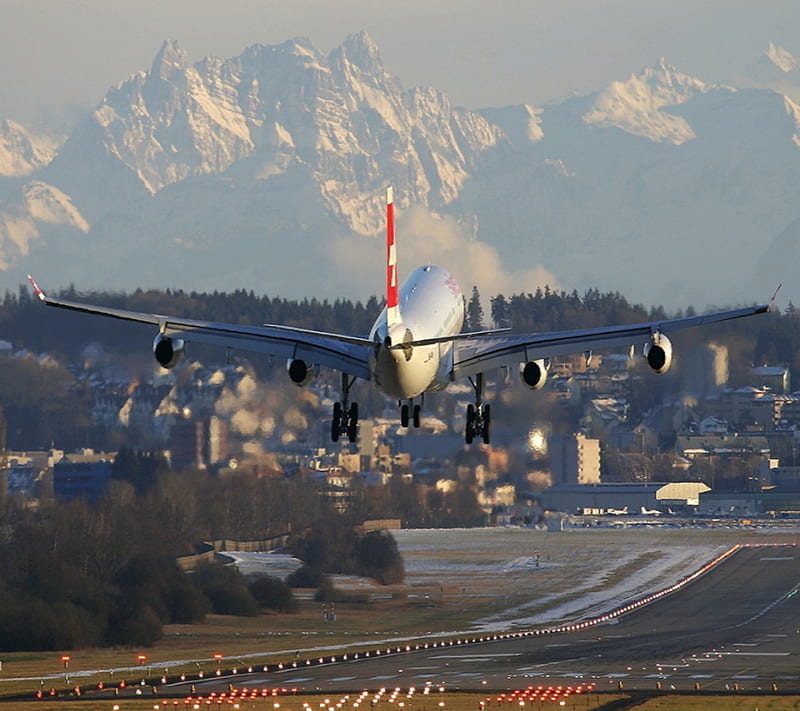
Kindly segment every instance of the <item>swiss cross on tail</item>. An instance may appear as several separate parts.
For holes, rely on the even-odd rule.
[[[393,204],[393,190],[391,186],[387,190],[387,287],[386,291],[387,307],[387,325],[389,329],[400,321],[397,273],[397,260],[395,242]]]

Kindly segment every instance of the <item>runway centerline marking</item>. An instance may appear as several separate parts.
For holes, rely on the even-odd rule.
[[[432,659],[451,659],[472,660],[479,661],[490,660],[502,657],[514,657],[521,656],[522,652],[512,652],[510,653],[499,653],[495,654],[491,653],[477,654],[461,654],[439,655],[430,658]]]
[[[718,652],[717,654],[721,656],[791,656],[791,652],[751,652]]]

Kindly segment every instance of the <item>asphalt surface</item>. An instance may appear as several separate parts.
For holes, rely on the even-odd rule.
[[[634,689],[770,690],[775,683],[781,691],[800,688],[800,591],[800,546],[767,546],[743,548],[695,581],[673,593],[603,623],[573,631],[437,647],[404,653],[293,667],[266,673],[241,674],[196,682],[197,693],[226,688],[232,683],[237,687],[295,687],[299,689],[331,691],[432,686],[473,690],[521,688],[531,685],[595,683],[597,690]]]

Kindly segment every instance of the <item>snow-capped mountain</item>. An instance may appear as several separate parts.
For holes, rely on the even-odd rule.
[[[306,40],[293,40],[277,46],[252,46],[233,59],[207,58],[193,66],[176,42],[165,42],[148,72],[140,72],[113,89],[70,138],[48,171],[48,179],[66,188],[94,221],[109,213],[108,202],[116,203],[124,191],[116,182],[135,180],[139,196],[156,194],[165,187],[197,176],[231,174],[236,180],[251,183],[273,178],[296,166],[307,166],[316,180],[327,208],[356,233],[371,234],[379,228],[383,208],[363,199],[386,184],[386,169],[402,167],[403,176],[398,178],[397,191],[404,203],[442,205],[453,200],[475,165],[478,155],[501,139],[501,133],[480,115],[451,107],[446,97],[435,90],[405,90],[383,68],[378,49],[365,32],[352,36],[326,58]],[[88,149],[93,151],[92,161],[75,174]]]
[[[628,133],[645,137],[654,142],[667,142],[678,145],[696,137],[691,127],[685,119],[669,111],[668,107],[685,103],[697,95],[709,90],[708,86],[699,80],[678,71],[676,67],[668,65],[662,57],[654,67],[645,69],[640,75],[632,75],[627,81],[617,81],[597,94],[590,109],[582,118],[587,124],[605,128],[616,127]]]
[[[784,48],[769,41],[768,47],[764,52],[761,59],[784,73],[788,73],[800,70],[800,60],[790,52]]]
[[[532,253],[569,288],[597,284],[650,304],[705,305],[767,299],[777,282],[793,283],[791,264],[784,264],[778,273],[754,275],[754,267],[770,243],[795,219],[799,209],[793,196],[800,179],[800,117],[796,103],[769,89],[737,89],[700,83],[660,60],[654,67],[597,93],[543,108],[537,120],[543,137],[523,145],[515,142],[519,158],[501,175],[476,175],[462,193],[455,207],[476,212],[482,234],[504,235],[494,242],[506,264]],[[491,116],[511,135],[520,135],[519,121],[506,121],[495,111]]]
[[[400,242],[401,268],[432,258],[455,270],[465,289],[475,282],[484,292],[532,290],[545,279],[558,287],[616,289],[635,300],[672,307],[765,299],[792,270],[781,257],[800,217],[793,195],[800,180],[800,110],[792,99],[773,89],[711,85],[663,61],[592,94],[541,107],[522,105],[472,111],[452,106],[445,94],[429,88],[407,89],[384,68],[377,46],[362,31],[325,56],[306,40],[248,47],[238,58],[207,58],[193,65],[176,42],[165,42],[150,67],[115,86],[71,134],[52,161],[28,159],[0,135],[0,168],[20,165],[0,183],[0,280],[14,289],[27,268],[49,286],[73,283],[91,288],[151,286],[208,289],[248,288],[286,296],[364,296],[381,289],[382,192],[393,183],[403,237]],[[799,73],[792,55],[771,45],[766,54],[782,74]]]
[[[753,64],[746,70],[741,82],[744,86],[764,88],[769,88],[790,98],[796,103],[800,103],[800,59],[783,47],[770,42],[767,47]]]
[[[0,120],[0,177],[16,177],[25,176],[48,164],[55,155],[60,140],[50,137],[36,134],[17,123],[9,120]]]

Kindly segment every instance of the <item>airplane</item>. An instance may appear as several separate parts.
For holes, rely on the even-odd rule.
[[[661,375],[670,369],[674,349],[667,334],[685,328],[752,316],[770,311],[778,292],[765,304],[699,315],[636,324],[529,334],[509,334],[507,329],[462,332],[466,302],[458,283],[447,270],[429,263],[418,267],[398,287],[393,191],[389,186],[386,196],[386,304],[367,336],[330,333],[282,325],[252,326],[210,322],[92,305],[49,296],[27,275],[37,297],[48,306],[153,325],[157,330],[152,346],[155,359],[164,368],[173,368],[184,355],[188,342],[199,342],[286,358],[288,377],[296,386],[306,386],[318,375],[320,366],[341,372],[341,400],[334,404],[330,437],[335,443],[344,435],[353,443],[358,438],[358,402],[350,402],[350,388],[358,378],[373,382],[374,386],[399,403],[401,426],[420,427],[420,414],[425,392],[439,392],[455,381],[468,378],[474,392],[474,402],[467,405],[465,440],[470,445],[477,437],[490,444],[491,405],[483,402],[484,373],[502,367],[518,367],[521,382],[535,391],[544,386],[552,357],[583,352],[589,358],[593,350],[644,343],[643,356],[653,372]]]
[[[610,508],[606,509],[606,513],[610,515],[620,516],[623,515],[628,515],[628,507],[626,506],[621,509]]]
[[[660,516],[662,513],[662,511],[655,509],[648,509],[644,506],[640,506],[640,513],[643,515],[647,515]]]

